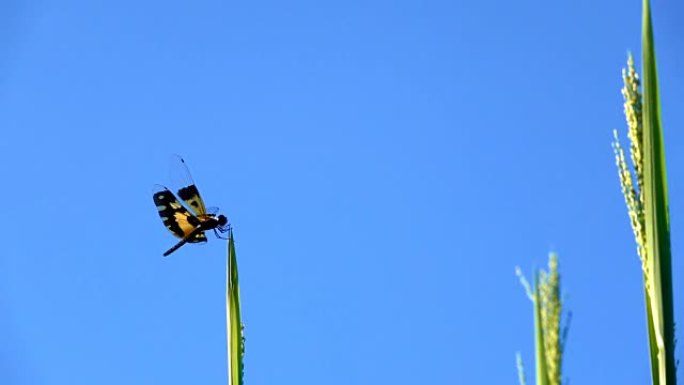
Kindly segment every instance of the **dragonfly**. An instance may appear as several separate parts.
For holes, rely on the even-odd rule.
[[[185,161],[182,157],[174,155],[173,167],[182,187],[177,192],[177,196],[167,187],[160,185],[155,185],[155,191],[153,195],[153,200],[157,208],[159,216],[168,230],[180,240],[162,255],[166,257],[187,243],[203,243],[207,242],[205,231],[213,230],[218,239],[228,239],[222,235],[232,230],[226,216],[217,214],[218,208],[207,209],[201,197]]]

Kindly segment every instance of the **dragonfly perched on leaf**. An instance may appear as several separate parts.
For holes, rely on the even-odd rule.
[[[227,219],[224,215],[216,215],[217,209],[207,209],[192,178],[186,163],[182,157],[175,155],[173,162],[173,167],[180,180],[181,188],[177,191],[177,195],[184,204],[179,201],[171,190],[164,186],[156,184],[153,199],[163,223],[171,233],[181,240],[164,253],[163,256],[168,256],[186,243],[204,243],[208,241],[204,231],[213,230],[216,236],[221,239],[228,239],[221,235],[230,231],[230,226]]]

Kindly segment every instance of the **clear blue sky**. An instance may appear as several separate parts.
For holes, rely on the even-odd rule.
[[[559,252],[566,304],[574,313],[565,363],[566,374],[574,384],[642,384],[650,381],[641,273],[610,147],[612,128],[624,130],[620,72],[629,49],[640,55],[641,1],[266,1],[2,1],[0,5],[0,160],[3,247],[0,256],[0,378],[1,384],[226,384],[225,315],[225,242],[210,237],[208,246],[188,245],[166,259],[160,255],[176,241],[163,227],[150,196],[153,183],[168,183],[168,159],[173,152],[185,156],[207,204],[219,206],[235,227],[246,339],[245,384],[517,384],[514,353],[521,350],[531,377],[533,370],[532,308],[513,271],[518,264],[528,273],[545,264],[549,250]],[[680,108],[684,99],[684,9],[680,3],[653,1],[671,201],[677,323],[684,325],[682,242],[684,238],[684,115]]]

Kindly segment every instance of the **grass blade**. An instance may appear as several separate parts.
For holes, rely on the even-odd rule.
[[[663,133],[662,129],[654,43],[649,0],[643,0],[642,51],[643,95],[639,92],[640,83],[631,54],[628,59],[628,68],[623,71],[624,87],[622,91],[625,101],[625,112],[628,129],[633,172],[629,169],[624,151],[620,145],[616,131],[613,144],[623,193],[625,197],[643,271],[648,338],[653,385],[676,385],[676,363],[674,355],[675,338],[674,333],[673,300],[668,198]]]
[[[231,229],[229,237],[227,263],[226,270],[226,296],[228,351],[229,385],[243,385],[243,366],[244,344],[243,325],[241,321],[237,262],[233,234]]]
[[[643,90],[643,162],[644,178],[643,195],[646,236],[646,253],[648,257],[648,278],[646,289],[649,294],[647,314],[649,321],[649,339],[653,374],[657,374],[652,383],[660,385],[676,384],[676,371],[674,353],[674,326],[669,214],[663,132],[662,132],[656,60],[649,0],[643,0],[642,54]]]

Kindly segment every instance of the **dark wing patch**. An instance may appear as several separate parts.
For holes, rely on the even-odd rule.
[[[206,214],[206,209],[204,204],[195,185],[194,184],[182,188],[178,190],[178,194],[179,198],[183,200],[196,215],[201,215]]]
[[[183,158],[177,155],[174,155],[172,169],[174,182],[178,183],[177,186],[182,186],[178,191],[178,197],[186,203],[189,208],[196,216],[200,216],[206,214],[206,210],[205,205],[201,197],[194,181],[187,165]]]
[[[159,215],[167,229],[177,237],[182,238],[190,234],[200,225],[200,221],[197,217],[193,215],[179,202],[171,191],[164,187],[161,191],[154,192],[153,199],[158,211]],[[187,242],[193,243],[206,242],[206,238],[205,233],[201,232]]]
[[[207,242],[207,238],[204,231],[201,231],[194,237],[188,240],[188,243],[202,243]]]

